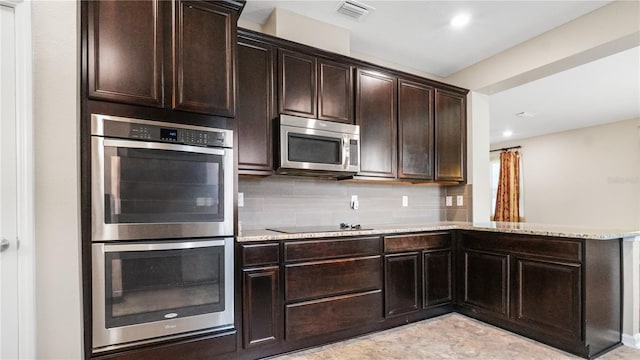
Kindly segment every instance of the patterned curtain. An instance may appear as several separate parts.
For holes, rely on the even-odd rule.
[[[497,191],[494,221],[513,222],[520,222],[519,209],[519,193],[520,173],[519,175],[520,153],[517,151],[503,151],[500,155],[500,168],[498,188]]]

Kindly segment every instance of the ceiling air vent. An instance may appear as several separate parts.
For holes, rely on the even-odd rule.
[[[371,6],[353,0],[349,0],[343,2],[340,6],[337,11],[340,13],[355,19],[359,19],[365,16],[371,11],[375,10],[375,8]]]

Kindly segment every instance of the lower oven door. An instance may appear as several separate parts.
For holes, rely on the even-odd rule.
[[[173,337],[187,335],[192,333],[228,329],[234,327],[233,276],[233,237],[224,239],[152,243],[105,244],[101,243],[92,243],[92,264],[93,346],[94,352],[109,350],[142,342],[149,342],[160,337]]]

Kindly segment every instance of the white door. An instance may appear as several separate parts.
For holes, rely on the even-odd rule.
[[[1,243],[0,262],[0,359],[17,359],[19,343],[18,314],[18,255],[17,232],[17,174],[16,109],[16,72],[15,15],[14,8],[0,5],[0,175],[0,239]]]

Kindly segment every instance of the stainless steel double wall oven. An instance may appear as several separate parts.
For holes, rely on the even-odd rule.
[[[230,130],[217,129],[93,114],[91,118],[92,285],[93,351],[98,352],[160,339],[232,328],[234,323],[233,282],[233,136]]]

